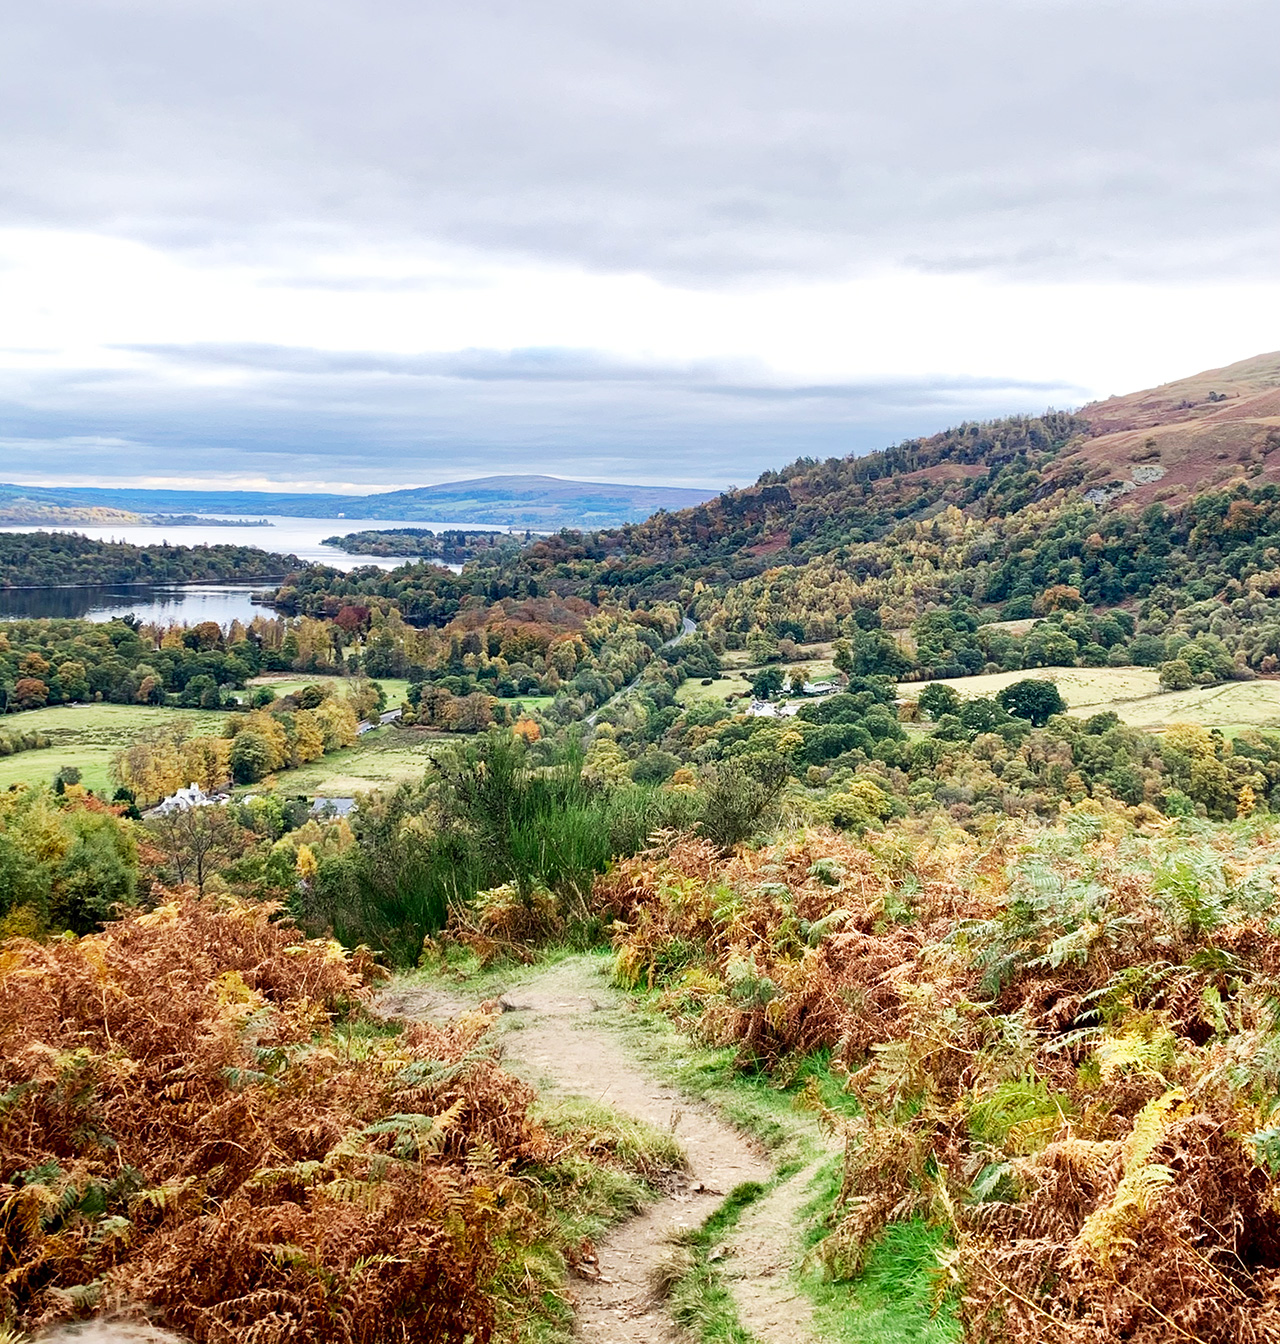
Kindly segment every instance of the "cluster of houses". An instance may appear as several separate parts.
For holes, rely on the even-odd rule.
[[[221,791],[206,793],[197,783],[193,782],[164,799],[145,814],[149,817],[164,817],[174,813],[208,806],[224,804],[231,801],[229,794]],[[356,810],[357,804],[355,797],[316,797],[312,802],[311,811],[313,815],[329,818],[348,817]],[[252,802],[256,795],[246,795],[239,800],[244,803]]]
[[[180,788],[173,794],[165,798],[147,813],[147,815],[163,817],[175,812],[224,803],[228,800],[228,795],[218,792],[209,795],[197,783],[193,782],[184,788]]]
[[[821,697],[835,693],[841,689],[841,682],[836,681],[828,682],[808,682],[802,688],[800,694],[802,698],[776,702],[768,700],[752,699],[746,713],[751,716],[758,717],[791,717],[799,712],[803,698]]]

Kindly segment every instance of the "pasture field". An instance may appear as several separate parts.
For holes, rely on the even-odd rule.
[[[1175,722],[1191,722],[1218,729],[1280,728],[1280,681],[1230,682],[1178,692],[1160,692],[1157,670],[1143,667],[1101,668],[1042,668],[946,680],[963,698],[993,696],[1011,683],[1024,679],[1053,680],[1072,714],[1084,717],[1113,710],[1125,725],[1156,731]],[[898,688],[901,697],[915,699],[929,682],[901,682]]]
[[[703,686],[699,678],[689,678],[675,691],[675,698],[678,704],[685,705],[708,699],[724,701],[733,696],[749,693],[749,684],[745,678],[739,675],[729,674],[713,679],[711,686]]]
[[[279,697],[297,692],[309,685],[331,685],[337,695],[345,695],[344,677],[316,675],[308,677],[290,673],[265,674],[250,680],[248,684],[250,688],[262,685],[270,686]],[[377,678],[386,693],[388,710],[396,708],[408,700],[409,680],[397,678]],[[500,698],[499,702],[514,709],[518,705],[530,712],[544,708],[553,702],[554,696],[531,694],[507,698]]]
[[[724,701],[733,696],[750,693],[750,678],[761,670],[761,665],[752,663],[744,651],[730,651],[722,657],[723,674],[709,686],[701,686],[701,679],[691,677],[676,690],[676,703],[687,705],[698,700],[713,699]],[[812,683],[826,683],[838,677],[838,671],[827,655],[830,651],[830,645],[811,645],[804,648],[805,657],[773,664],[786,676],[793,666],[804,669]]]
[[[450,742],[465,740],[461,735],[434,734],[411,728],[405,729],[389,726],[368,732],[352,747],[327,754],[321,759],[293,769],[280,771],[261,783],[238,791],[260,793],[266,791],[303,796],[341,797],[370,792],[421,779],[435,753]]]
[[[1155,669],[1139,667],[1104,668],[1042,668],[947,679],[942,683],[952,687],[964,698],[991,697],[1015,682],[1028,679],[1053,681],[1071,710],[1092,713],[1112,708],[1124,718],[1123,704],[1160,695],[1158,675]],[[929,681],[901,682],[898,687],[900,697],[915,699]]]
[[[270,686],[277,696],[283,696],[297,692],[310,685],[331,685],[335,694],[344,696],[346,677],[318,674],[307,676],[289,673],[259,675],[248,682],[250,688],[263,685]],[[377,678],[386,693],[388,708],[396,708],[407,698],[409,681],[398,678]]]
[[[0,731],[42,732],[51,740],[51,746],[0,758],[0,789],[24,782],[50,782],[63,766],[74,766],[82,771],[82,782],[96,793],[113,792],[115,786],[110,777],[110,763],[115,753],[149,729],[183,721],[192,735],[212,735],[220,733],[227,717],[225,712],[100,703],[80,706],[58,706],[0,717]]]
[[[498,703],[511,708],[513,712],[519,709],[531,713],[535,711],[544,709],[552,704],[554,700],[554,696],[531,694],[506,698],[498,697]]]
[[[1156,727],[1172,722],[1194,722],[1206,727],[1229,728],[1280,728],[1280,680],[1259,680],[1251,682],[1229,682],[1215,686],[1161,694],[1118,710],[1127,724],[1137,727]]]

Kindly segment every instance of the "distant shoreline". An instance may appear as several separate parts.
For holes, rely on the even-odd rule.
[[[111,588],[142,588],[163,589],[206,586],[245,587],[263,583],[282,582],[290,575],[286,574],[277,576],[271,575],[258,576],[252,579],[168,580],[120,580],[95,583],[53,584],[37,585],[0,585],[0,593]],[[319,562],[302,562],[303,567]]]

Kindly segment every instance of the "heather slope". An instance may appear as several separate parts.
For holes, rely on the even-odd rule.
[[[1229,489],[1242,482],[1257,486],[1280,480],[1280,351],[1089,405],[1078,413],[1090,426],[1090,438],[1066,453],[1046,478],[1051,484],[1121,497],[1126,507],[1143,507],[1157,499],[1179,503],[1210,488]]]

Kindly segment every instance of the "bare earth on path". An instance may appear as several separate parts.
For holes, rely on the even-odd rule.
[[[547,1094],[578,1095],[674,1133],[688,1157],[688,1170],[677,1189],[611,1230],[597,1246],[599,1278],[574,1283],[578,1335],[589,1344],[651,1344],[683,1338],[653,1290],[654,1272],[668,1256],[673,1235],[700,1226],[733,1188],[745,1182],[769,1183],[774,1174],[772,1164],[756,1144],[706,1106],[648,1075],[636,1064],[623,1037],[607,1024],[604,1009],[615,1007],[621,996],[580,960],[525,972],[503,997],[502,1040],[505,1064]],[[811,1308],[793,1281],[799,1241],[798,1217],[811,1167],[783,1182],[746,1210],[736,1228],[726,1238],[720,1264],[744,1325],[763,1344],[803,1344],[812,1339]],[[385,1014],[406,1017],[447,1017],[476,1006],[463,995],[412,984],[389,989],[379,1004]]]
[[[726,1242],[724,1276],[736,1303],[740,1324],[760,1341],[790,1341],[801,1344],[816,1338],[812,1328],[812,1306],[795,1279],[800,1253],[798,1246],[800,1213],[806,1201],[808,1183],[817,1170],[815,1162],[788,1178],[746,1210]]]

